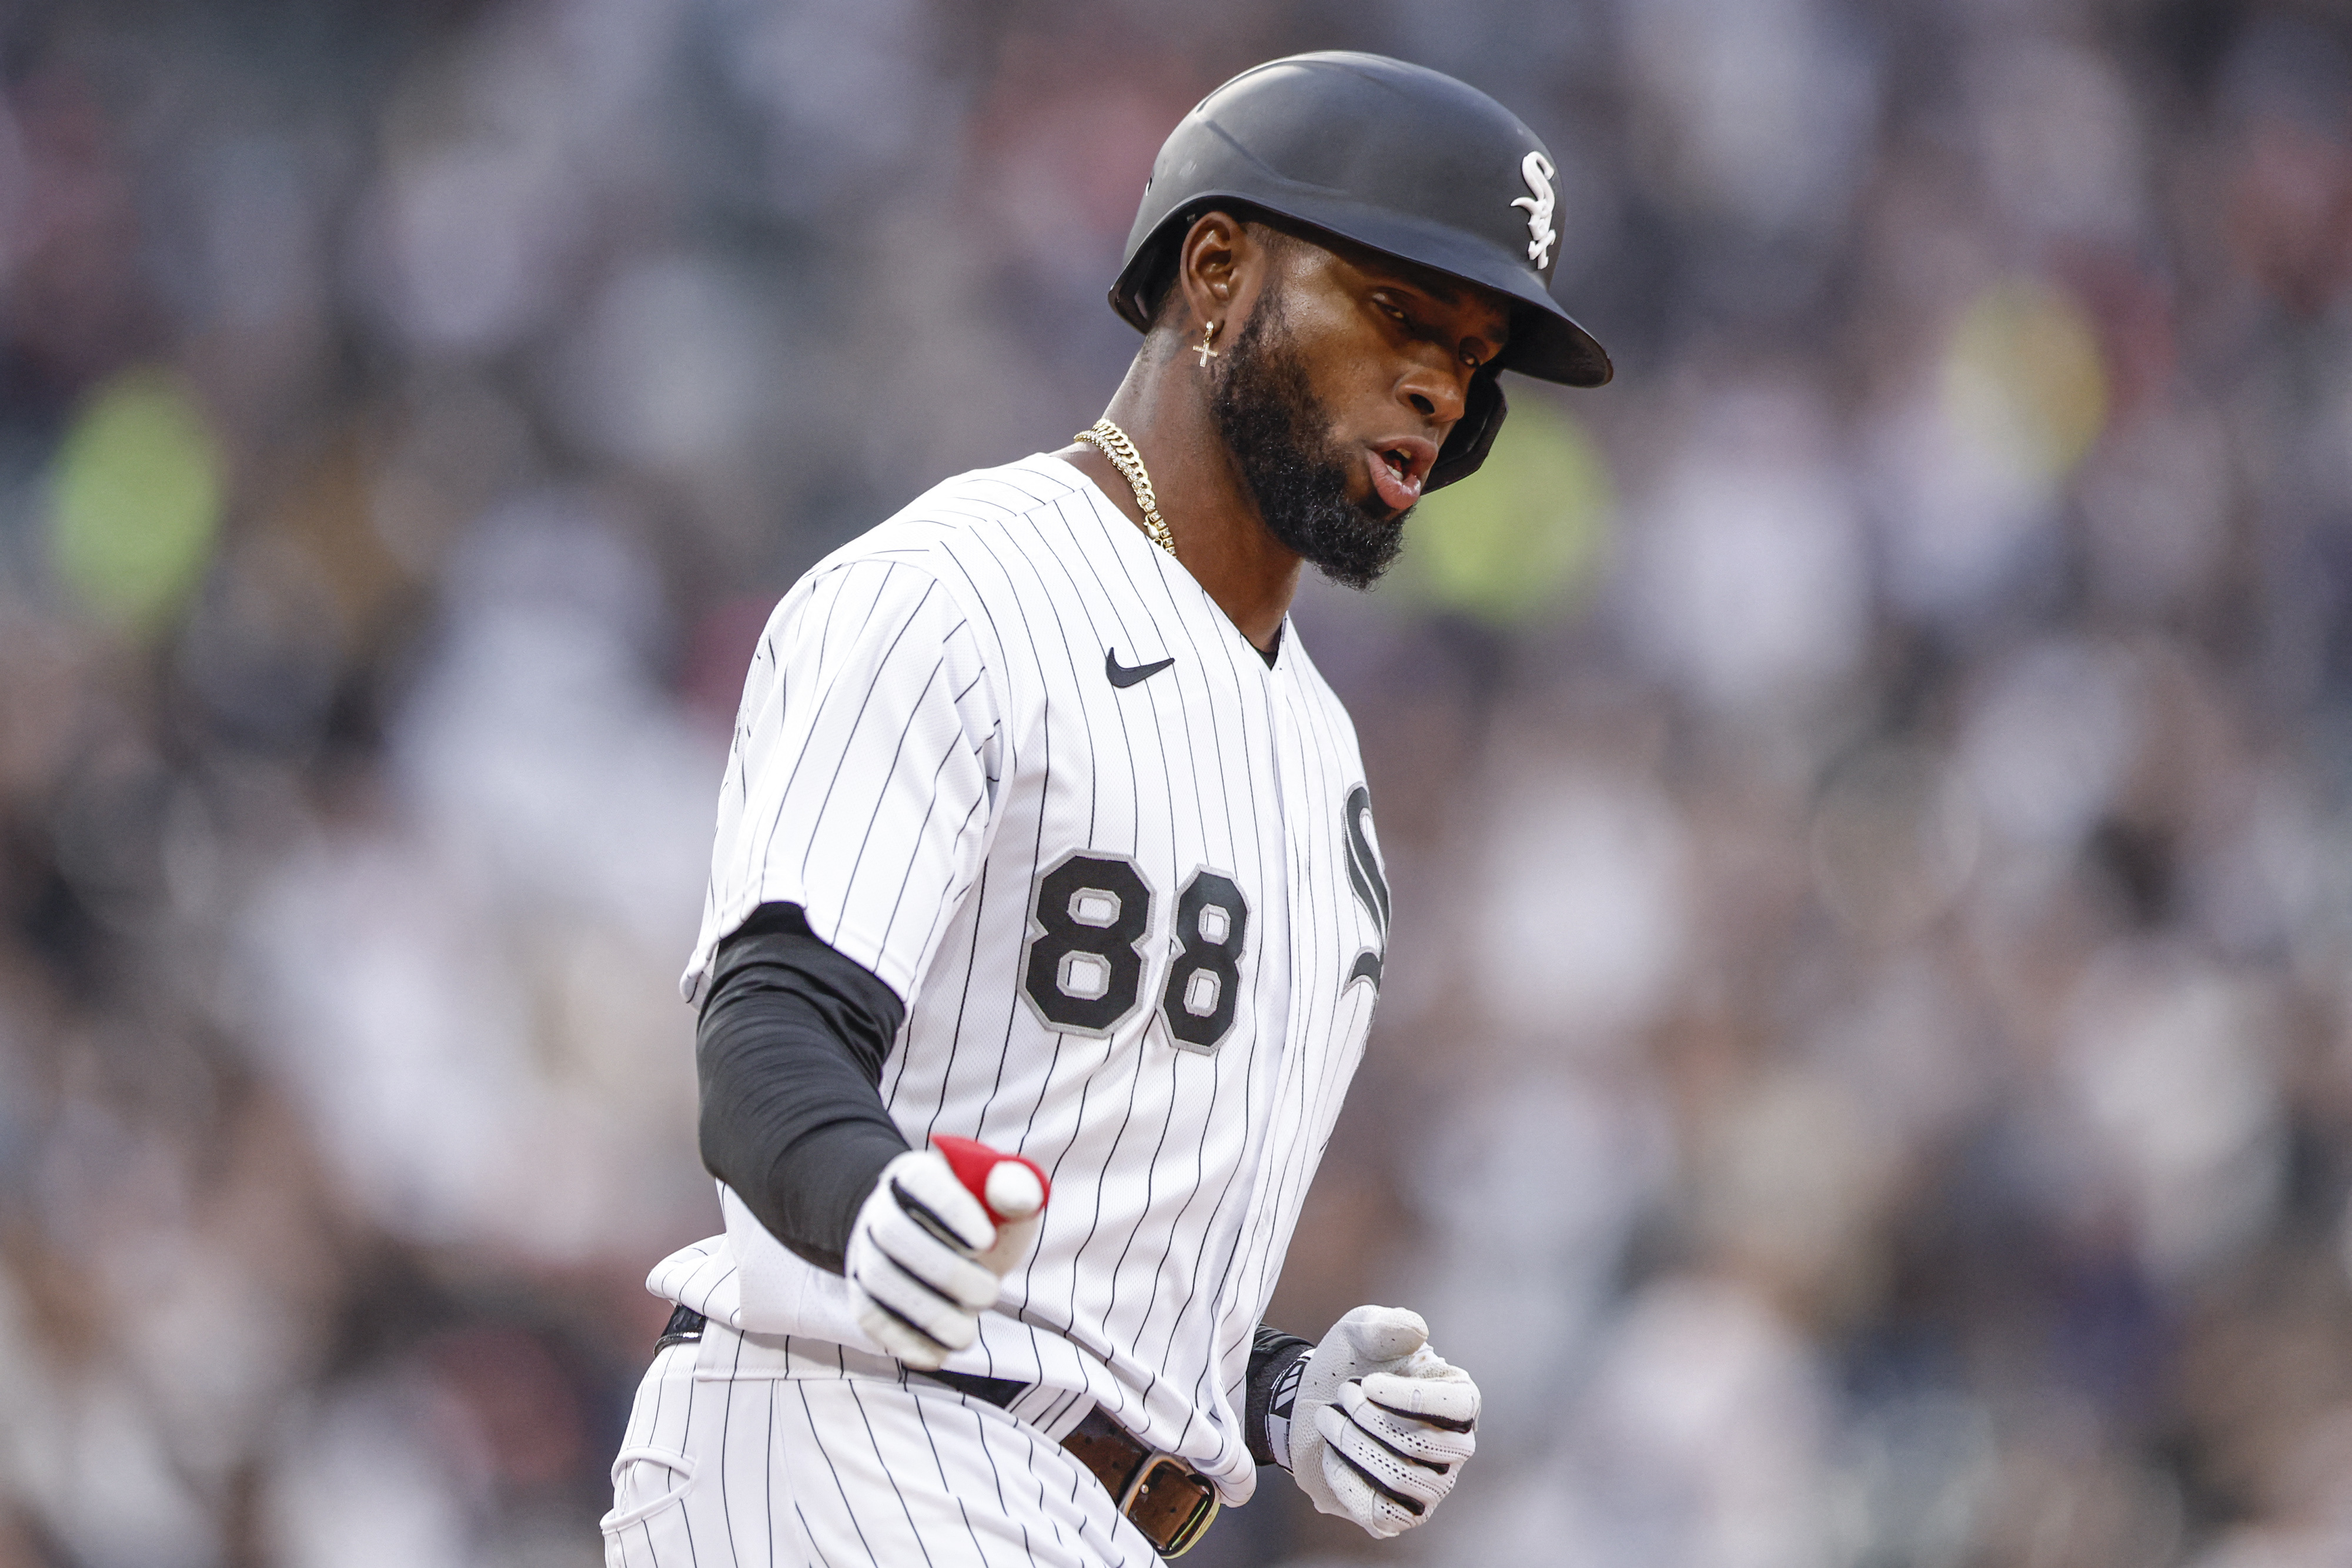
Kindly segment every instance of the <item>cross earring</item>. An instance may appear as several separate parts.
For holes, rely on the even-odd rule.
[[[1204,324],[1202,342],[1193,350],[1200,355],[1200,367],[1205,371],[1210,358],[1220,357],[1211,345],[1220,328],[1220,323],[1212,321]]]

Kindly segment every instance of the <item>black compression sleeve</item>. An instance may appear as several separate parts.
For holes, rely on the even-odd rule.
[[[1256,1328],[1247,1372],[1244,1434],[1251,1455],[1259,1465],[1276,1464],[1287,1469],[1287,1455],[1276,1456],[1270,1437],[1269,1418],[1279,1404],[1279,1413],[1286,1427],[1290,1414],[1289,1396],[1295,1394],[1296,1381],[1286,1375],[1315,1348],[1310,1342],[1261,1324]]]
[[[765,904],[719,946],[698,1030],[697,1057],[700,1090],[699,1145],[704,1163],[790,1250],[812,1263],[838,1274],[855,1217],[885,1165],[908,1146],[877,1093],[882,1064],[905,1015],[902,1002],[881,979],[814,936],[796,904]]]

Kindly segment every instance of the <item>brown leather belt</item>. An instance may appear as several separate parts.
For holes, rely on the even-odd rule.
[[[1174,1455],[1150,1448],[1097,1408],[1062,1439],[1062,1445],[1097,1479],[1122,1511],[1163,1559],[1178,1557],[1199,1542],[1220,1508],[1214,1486],[1186,1461]],[[1016,1381],[941,1371],[918,1375],[1003,1408],[1030,1386]],[[702,1315],[680,1305],[675,1310],[657,1344],[662,1346],[700,1339],[705,1322]]]
[[[1220,1504],[1213,1483],[1176,1455],[1150,1449],[1097,1408],[1062,1439],[1063,1446],[1097,1478],[1121,1510],[1162,1558],[1176,1558],[1197,1543],[1215,1517]]]

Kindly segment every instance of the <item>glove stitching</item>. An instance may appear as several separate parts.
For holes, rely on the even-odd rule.
[[[1337,1458],[1363,1479],[1372,1490],[1418,1518],[1426,1511],[1425,1505],[1393,1490],[1338,1446],[1327,1444],[1325,1450],[1328,1456]]]
[[[1444,1474],[1452,1468],[1451,1463],[1443,1463],[1420,1458],[1399,1448],[1365,1426],[1351,1414],[1342,1411],[1343,1415],[1359,1432],[1383,1449],[1404,1462]]]

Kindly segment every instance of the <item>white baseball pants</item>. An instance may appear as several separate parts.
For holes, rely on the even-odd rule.
[[[614,1508],[602,1521],[607,1568],[1157,1568],[1160,1560],[1091,1473],[1043,1431],[987,1403],[903,1374],[891,1362],[825,1346],[827,1356],[784,1355],[711,1322],[700,1340],[661,1348],[640,1386],[614,1470]]]

